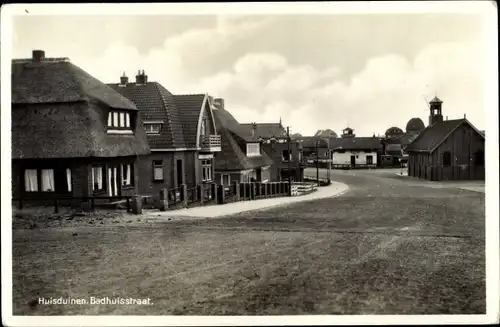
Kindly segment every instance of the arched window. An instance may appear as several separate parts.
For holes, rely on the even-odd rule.
[[[484,152],[480,150],[479,150],[474,153],[474,160],[476,165],[484,165]]]
[[[448,167],[451,166],[451,152],[447,151],[446,150],[443,154],[443,165],[444,167]]]

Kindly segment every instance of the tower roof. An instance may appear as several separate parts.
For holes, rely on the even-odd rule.
[[[443,101],[441,100],[436,96],[428,103],[443,103]]]
[[[409,120],[406,126],[406,130],[407,132],[420,131],[424,129],[425,129],[425,127],[424,123],[420,118],[416,117],[414,117]]]

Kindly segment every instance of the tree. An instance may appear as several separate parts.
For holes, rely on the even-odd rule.
[[[297,139],[298,138],[302,138],[302,135],[299,133],[295,133],[291,135],[291,138]]]
[[[330,137],[337,138],[338,136],[333,130],[329,129],[326,129],[322,130],[318,130],[315,134],[314,136],[317,137]]]

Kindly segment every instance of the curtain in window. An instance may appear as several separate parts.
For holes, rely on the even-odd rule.
[[[129,113],[125,113],[125,127],[130,127],[130,115]]]
[[[41,177],[42,191],[47,192],[51,192],[55,191],[54,182],[54,173],[53,169],[42,169],[41,172]]]
[[[71,169],[67,167],[66,172],[67,188],[68,192],[72,192],[72,180]]]
[[[119,114],[116,112],[114,112],[113,115],[113,125],[114,127],[118,127],[119,125]]]
[[[93,167],[92,171],[93,187],[94,190],[98,190],[103,188],[103,179],[102,168],[100,167]]]
[[[125,127],[125,113],[121,112],[123,113],[118,114],[120,115],[120,118],[119,127]]]
[[[26,169],[25,172],[25,190],[28,192],[34,192],[38,191],[37,171],[36,169]]]

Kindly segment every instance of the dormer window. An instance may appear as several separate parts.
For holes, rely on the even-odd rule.
[[[144,121],[143,124],[145,131],[146,134],[151,135],[156,135],[160,134],[163,123],[163,121]]]
[[[108,134],[132,134],[131,121],[130,113],[125,111],[110,111],[108,114],[108,119],[107,123],[108,131],[107,129]]]
[[[260,144],[258,143],[247,143],[247,156],[259,156],[261,155],[260,150]]]

